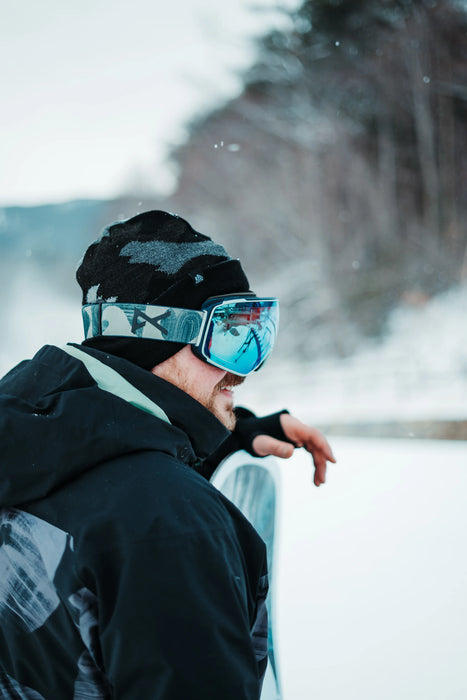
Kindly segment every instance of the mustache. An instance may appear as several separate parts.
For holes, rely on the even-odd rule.
[[[241,385],[244,381],[246,377],[241,377],[235,374],[227,373],[221,381],[217,384],[216,389],[221,390],[226,387],[233,387]]]

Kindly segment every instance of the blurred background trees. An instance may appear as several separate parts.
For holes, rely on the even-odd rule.
[[[278,289],[288,309],[293,309],[293,326],[299,319],[303,332],[297,340],[296,351],[350,353],[360,333],[374,335],[382,331],[387,312],[400,302],[421,303],[432,295],[464,279],[466,272],[467,214],[466,179],[467,119],[467,14],[463,4],[449,0],[307,0],[290,18],[289,29],[262,38],[256,63],[247,73],[243,92],[223,108],[192,123],[189,140],[174,153],[180,172],[179,185],[170,206],[191,216],[203,230],[222,232],[226,245],[264,277],[265,291]]]

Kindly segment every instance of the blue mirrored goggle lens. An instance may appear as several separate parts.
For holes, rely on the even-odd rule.
[[[207,360],[233,373],[245,376],[261,366],[272,351],[276,339],[279,316],[278,301],[259,301],[237,302],[229,304],[222,304],[215,308],[210,325],[210,329],[203,348],[203,353]]]

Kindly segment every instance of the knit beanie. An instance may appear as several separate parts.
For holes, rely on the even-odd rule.
[[[249,283],[239,261],[229,257],[224,248],[194,229],[181,217],[162,211],[149,211],[107,227],[99,239],[92,243],[86,251],[76,273],[76,278],[83,291],[82,303],[110,302],[163,305],[198,310],[207,297],[249,292]],[[182,343],[148,339],[99,336],[83,341],[83,345],[125,358],[145,369],[150,369],[182,349]]]

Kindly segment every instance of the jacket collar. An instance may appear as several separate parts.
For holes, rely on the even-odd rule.
[[[116,371],[163,410],[170,420],[171,424],[179,428],[187,435],[196,456],[200,459],[204,459],[209,455],[230,435],[230,431],[209,411],[201,404],[179,388],[146,370],[122,358],[91,348],[72,343],[69,345],[80,349]]]

